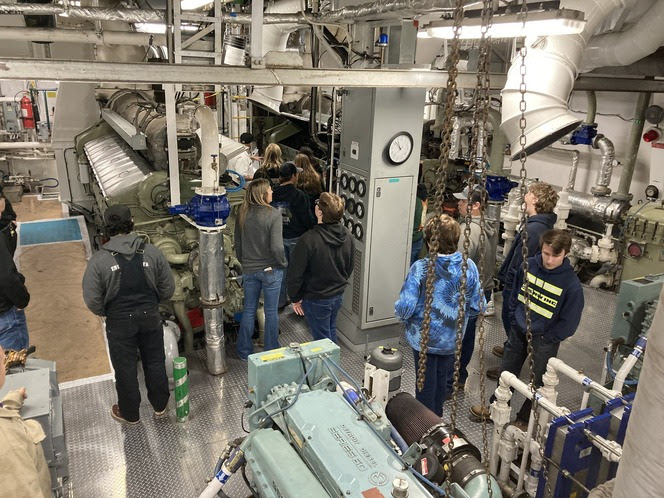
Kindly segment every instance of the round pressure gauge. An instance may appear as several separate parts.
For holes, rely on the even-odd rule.
[[[359,180],[357,183],[356,192],[358,196],[362,197],[365,195],[366,191],[366,184],[364,180]]]
[[[340,178],[340,182],[341,188],[346,189],[348,188],[348,175],[345,173],[343,173]]]
[[[413,137],[407,132],[403,131],[398,133],[388,141],[386,148],[386,154],[388,161],[394,165],[399,165],[404,163],[410,156],[413,150]]]
[[[342,200],[343,200],[345,204],[346,203],[347,197],[347,195],[343,193],[340,196]]]
[[[358,201],[355,206],[355,213],[358,218],[361,219],[364,217],[364,207],[362,203]]]
[[[351,193],[355,193],[356,192],[357,182],[356,178],[354,177],[350,177],[348,181],[348,189]]]
[[[349,199],[348,199],[346,203],[346,210],[350,213],[355,215],[356,203],[353,198]]]
[[[345,224],[345,225],[348,230],[352,230],[353,228],[353,220],[349,218],[350,219],[346,219]]]
[[[354,227],[353,229],[353,233],[355,237],[359,240],[362,240],[363,234],[363,228],[361,224],[357,223]]]
[[[652,200],[656,200],[659,196],[659,189],[654,185],[648,185],[645,190],[645,194],[647,199]]]

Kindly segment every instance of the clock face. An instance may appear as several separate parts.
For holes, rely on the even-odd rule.
[[[387,145],[387,158],[391,163],[396,165],[404,163],[411,155],[413,148],[413,138],[408,132],[400,132],[391,139],[390,140]]]

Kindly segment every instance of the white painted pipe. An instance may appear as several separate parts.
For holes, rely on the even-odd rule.
[[[664,1],[655,1],[650,8],[630,29],[618,32],[599,35],[594,37],[590,40],[581,60],[581,71],[586,72],[598,67],[613,66],[627,66],[654,52],[664,44],[664,31],[661,26],[664,21]]]
[[[166,36],[163,34],[154,34],[125,31],[103,31],[51,28],[3,27],[0,31],[0,40],[21,40],[37,42],[67,42],[90,43],[101,45],[148,45],[152,36],[154,45],[166,45]]]
[[[524,478],[526,471],[526,467],[531,446],[532,437],[535,421],[534,412],[535,411],[531,410],[525,437],[523,448],[523,455],[521,461],[516,490],[515,494],[518,494],[523,488],[524,482]]]
[[[627,376],[643,353],[646,346],[647,338],[645,337],[640,337],[637,342],[635,347],[623,364],[617,373],[612,387],[614,391],[622,392],[623,387]]]
[[[587,22],[581,34],[540,37],[529,37],[524,41],[528,51],[525,60],[526,71],[525,78],[526,90],[525,97],[526,107],[525,116],[527,124],[525,131],[527,153],[531,154],[545,147],[574,129],[581,123],[582,119],[570,113],[567,106],[567,100],[572,90],[577,74],[578,66],[589,38],[594,35],[607,17],[622,6],[621,0],[562,0],[559,7],[583,11]],[[510,67],[505,87],[502,92],[503,104],[501,126],[512,146],[512,158],[518,157],[521,147],[519,143],[521,112],[521,57],[518,53]]]
[[[547,367],[551,368],[560,374],[564,375],[588,389],[592,389],[599,395],[608,400],[620,397],[623,395],[620,391],[610,390],[582,374],[572,367],[571,367],[558,358],[554,357],[549,359]]]
[[[539,476],[542,466],[542,459],[539,453],[540,449],[540,445],[534,440],[530,442],[531,470],[525,480],[524,490],[531,496],[535,496],[539,481]]]
[[[504,371],[501,375],[500,379],[510,387],[514,388],[518,392],[528,399],[533,399],[533,393],[531,390],[530,385],[523,382],[517,376],[510,372]],[[563,407],[560,407],[551,402],[539,394],[536,395],[538,405],[556,418],[570,413],[568,409]]]
[[[263,0],[252,0],[251,5],[252,5],[251,24],[251,39],[250,54],[252,61],[252,68],[254,64],[262,59],[262,44],[263,22],[263,12],[264,4]]]
[[[215,112],[207,106],[201,106],[196,109],[195,117],[200,126],[202,179],[201,188],[203,194],[208,194],[213,193],[218,185],[219,172],[217,163],[217,169],[212,169],[213,159],[213,155],[219,157],[219,135]]]
[[[51,148],[51,143],[45,142],[0,142],[0,149],[13,150],[21,149],[44,148]]]

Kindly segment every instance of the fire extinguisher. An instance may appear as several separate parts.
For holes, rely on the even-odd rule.
[[[35,121],[32,106],[32,101],[28,96],[24,96],[20,101],[21,111],[23,126],[26,129],[35,129]]]

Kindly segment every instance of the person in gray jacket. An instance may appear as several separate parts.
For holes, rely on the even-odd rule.
[[[106,317],[106,331],[111,362],[114,368],[118,403],[111,407],[111,416],[120,423],[135,424],[139,422],[139,409],[141,398],[138,384],[136,354],[140,352],[149,400],[157,418],[166,413],[169,396],[168,382],[165,366],[163,331],[159,310],[159,303],[171,299],[175,289],[174,279],[169,265],[164,255],[154,245],[148,244],[137,234],[133,232],[133,222],[129,208],[121,205],[112,205],[104,213],[105,233],[111,237],[89,261],[83,279],[83,296],[87,306],[94,314]]]
[[[471,213],[468,258],[474,262],[479,270],[482,251],[480,244],[480,236],[482,232],[480,224],[480,217],[482,206],[482,192],[478,187],[471,192],[468,186],[461,192],[453,194],[458,201],[458,209],[461,216],[460,223],[462,233],[458,243],[458,251],[463,253],[465,237],[465,217]],[[494,272],[496,253],[496,246],[492,242],[497,232],[494,224],[485,217],[484,234],[485,243],[483,248],[484,260],[484,270],[481,283],[486,301],[490,300],[494,284]],[[463,339],[460,362],[459,385],[462,390],[465,385],[468,375],[467,368],[473,355],[476,332],[476,326],[479,315],[469,317]],[[448,391],[453,390],[453,375],[448,373]]]
[[[252,338],[261,291],[263,292],[265,317],[264,350],[279,349],[278,334],[278,306],[281,283],[287,266],[282,235],[282,216],[280,211],[270,205],[272,201],[272,190],[269,180],[259,179],[251,182],[247,188],[244,201],[239,210],[234,230],[236,255],[242,265],[243,277],[244,303],[237,343],[237,354],[244,361],[253,351]]]

